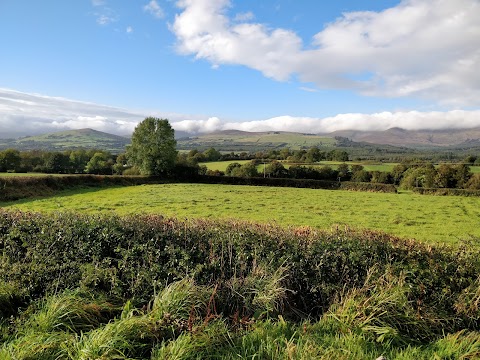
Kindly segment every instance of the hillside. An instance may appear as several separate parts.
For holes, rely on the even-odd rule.
[[[381,144],[414,148],[454,147],[454,148],[477,147],[480,141],[480,128],[466,129],[425,130],[407,130],[399,128],[391,128],[384,131],[354,131],[352,130],[338,131],[324,135],[327,136],[339,136],[348,138],[353,141],[358,142],[365,142],[373,144]]]
[[[423,130],[414,131],[397,128],[392,128],[384,131],[366,131],[346,130],[323,134],[314,134],[276,131],[260,132],[249,132],[237,130],[227,130],[206,134],[191,135],[181,131],[176,132],[177,146],[178,150],[190,150],[195,149],[203,151],[211,147],[224,152],[251,152],[289,148],[293,150],[304,149],[316,146],[325,150],[340,149],[347,150],[352,156],[366,158],[382,156],[389,154],[404,156],[415,153],[439,153],[452,152],[462,154],[480,152],[480,128],[469,129]],[[119,136],[91,129],[79,129],[13,139],[0,139],[0,149],[13,148],[23,151],[36,149],[58,151],[81,148],[88,149],[94,148],[107,150],[114,153],[122,153],[130,142],[129,136]]]
[[[102,149],[115,153],[124,152],[126,145],[131,142],[128,138],[107,133],[91,129],[79,129],[45,134],[36,136],[23,137],[18,139],[0,139],[0,149],[13,148],[24,151],[36,149],[58,151],[81,148],[88,149]]]
[[[294,149],[308,148],[314,146],[331,148],[335,146],[336,142],[333,137],[313,134],[307,134],[288,132],[248,132],[236,130],[226,130],[209,134],[205,134],[179,139],[177,141],[179,149],[187,150],[188,149],[204,149],[212,147],[222,151],[255,151],[269,149],[280,149],[286,147]]]

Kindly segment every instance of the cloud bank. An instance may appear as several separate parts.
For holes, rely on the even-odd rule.
[[[63,98],[24,93],[0,88],[0,138],[10,138],[73,129],[89,128],[120,135],[130,135],[138,123],[148,116],[152,116],[169,119],[174,130],[195,134],[234,129],[246,131],[285,131],[309,133],[327,133],[339,130],[384,130],[394,127],[399,127],[410,130],[427,129],[463,128],[480,127],[480,110],[474,111],[457,110],[445,112],[386,112],[371,114],[342,114],[325,118],[282,116],[260,120],[237,122],[222,120],[217,117],[194,116],[156,111],[135,111],[91,103],[77,101]]]
[[[420,112],[416,111],[404,112],[386,112],[370,114],[353,113],[347,114],[341,114],[331,117],[324,118],[281,116],[263,120],[239,122],[223,122],[215,117],[205,120],[186,120],[172,123],[175,129],[191,133],[206,133],[215,131],[232,129],[255,132],[264,131],[280,131],[310,133],[328,133],[341,130],[380,131],[395,127],[412,130],[428,129],[432,130],[449,129],[466,129],[480,127],[480,111],[471,111],[456,110],[447,112]]]
[[[303,82],[314,83],[321,88],[351,89],[365,95],[391,97],[418,97],[431,100],[451,107],[480,105],[480,20],[480,0],[402,0],[399,5],[380,12],[367,11],[346,13],[334,22],[327,25],[313,37],[310,43],[305,43],[294,31],[278,28],[270,28],[263,24],[250,22],[255,16],[250,12],[248,17],[227,15],[231,0],[178,0],[177,5],[181,10],[171,27],[177,39],[177,48],[180,53],[209,61],[216,67],[220,65],[243,65],[262,72],[264,76],[280,81],[286,81],[295,76]]]

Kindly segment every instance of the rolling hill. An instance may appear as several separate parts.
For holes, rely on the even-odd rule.
[[[467,129],[423,130],[414,131],[397,128],[393,128],[383,131],[356,131],[352,130],[338,131],[326,134],[314,134],[276,131],[260,132],[249,132],[237,130],[226,130],[207,134],[191,135],[180,131],[176,133],[178,150],[190,150],[195,149],[203,151],[211,147],[224,152],[252,152],[283,148],[287,147],[293,150],[304,149],[316,146],[325,150],[338,149],[345,149],[353,156],[375,156],[381,154],[411,154],[419,151],[434,152],[480,152],[480,128]],[[90,129],[79,129],[13,139],[0,139],[0,149],[13,148],[24,151],[38,149],[59,151],[82,148],[87,149],[102,149],[115,153],[122,153],[130,142],[129,136],[120,136]]]
[[[414,148],[456,147],[470,147],[477,146],[480,141],[480,128],[464,129],[425,130],[407,130],[399,128],[391,128],[384,131],[352,131],[354,130],[338,131],[324,135],[327,136],[336,136],[345,137],[355,142],[365,142],[373,144],[381,144]]]
[[[71,130],[51,133],[35,136],[24,137],[16,139],[0,139],[0,149],[13,148],[23,151],[28,150],[40,150],[61,151],[81,148],[86,149],[101,149],[109,151],[113,153],[117,153],[125,151],[125,147],[130,143],[130,139],[123,137],[91,129],[80,129],[78,130]]]

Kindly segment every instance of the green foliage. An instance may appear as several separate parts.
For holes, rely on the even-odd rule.
[[[152,176],[158,176],[168,174],[174,167],[177,154],[173,128],[169,124],[168,120],[149,117],[138,124],[133,133],[131,145],[127,147],[127,157],[132,165],[138,168],[143,175]]]
[[[24,290],[23,296],[33,303],[21,313],[14,312],[8,326],[2,325],[0,355],[1,359],[146,359],[266,358],[271,359],[301,359],[324,358],[373,359],[383,354],[390,358],[404,359],[457,358],[475,358],[480,352],[478,309],[480,260],[476,249],[429,246],[372,232],[343,230],[324,232],[305,227],[288,229],[267,225],[199,220],[186,222],[150,215],[128,217],[64,214],[43,215],[0,211],[0,280],[6,282],[4,302],[12,302],[13,287]],[[3,325],[7,321],[6,314],[0,320]]]
[[[85,172],[91,174],[112,174],[112,170],[113,162],[109,155],[105,153],[101,152],[96,152],[86,165]]]
[[[3,151],[0,151],[0,172],[14,171],[12,172],[14,172],[19,170],[21,161],[20,153],[18,150],[12,149],[7,149]]]
[[[284,167],[282,163],[278,161],[273,161],[267,166],[266,167],[265,172],[268,177],[281,178],[287,177],[288,175],[288,170]]]

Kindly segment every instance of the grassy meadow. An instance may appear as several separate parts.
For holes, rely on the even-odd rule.
[[[351,166],[352,165],[362,165],[366,171],[372,171],[391,172],[398,163],[380,163],[360,162],[350,161],[346,163]],[[237,161],[227,161],[207,162],[199,164],[204,165],[210,170],[214,170],[225,171],[227,167],[230,163],[236,162],[242,164],[248,163],[250,160],[239,160]],[[300,164],[306,166],[315,166],[313,167],[329,166],[335,169],[344,162],[332,161],[322,161],[322,162],[311,164]],[[473,173],[480,173],[480,166],[471,166],[469,170]],[[257,168],[260,172],[263,171],[263,164],[257,165]],[[289,168],[292,164],[286,163],[288,162],[283,162],[285,168]]]
[[[87,189],[61,192],[58,196],[48,198],[20,200],[15,202],[3,203],[3,208],[37,212],[74,211],[86,213],[101,213],[114,212],[120,215],[136,213],[159,214],[180,218],[236,219],[267,223],[274,223],[284,226],[310,226],[318,228],[347,227],[378,230],[406,238],[412,238],[433,243],[454,243],[461,239],[480,238],[478,223],[480,215],[480,199],[475,197],[447,197],[419,195],[408,193],[393,194],[287,188],[192,184],[160,184],[102,189]]]

